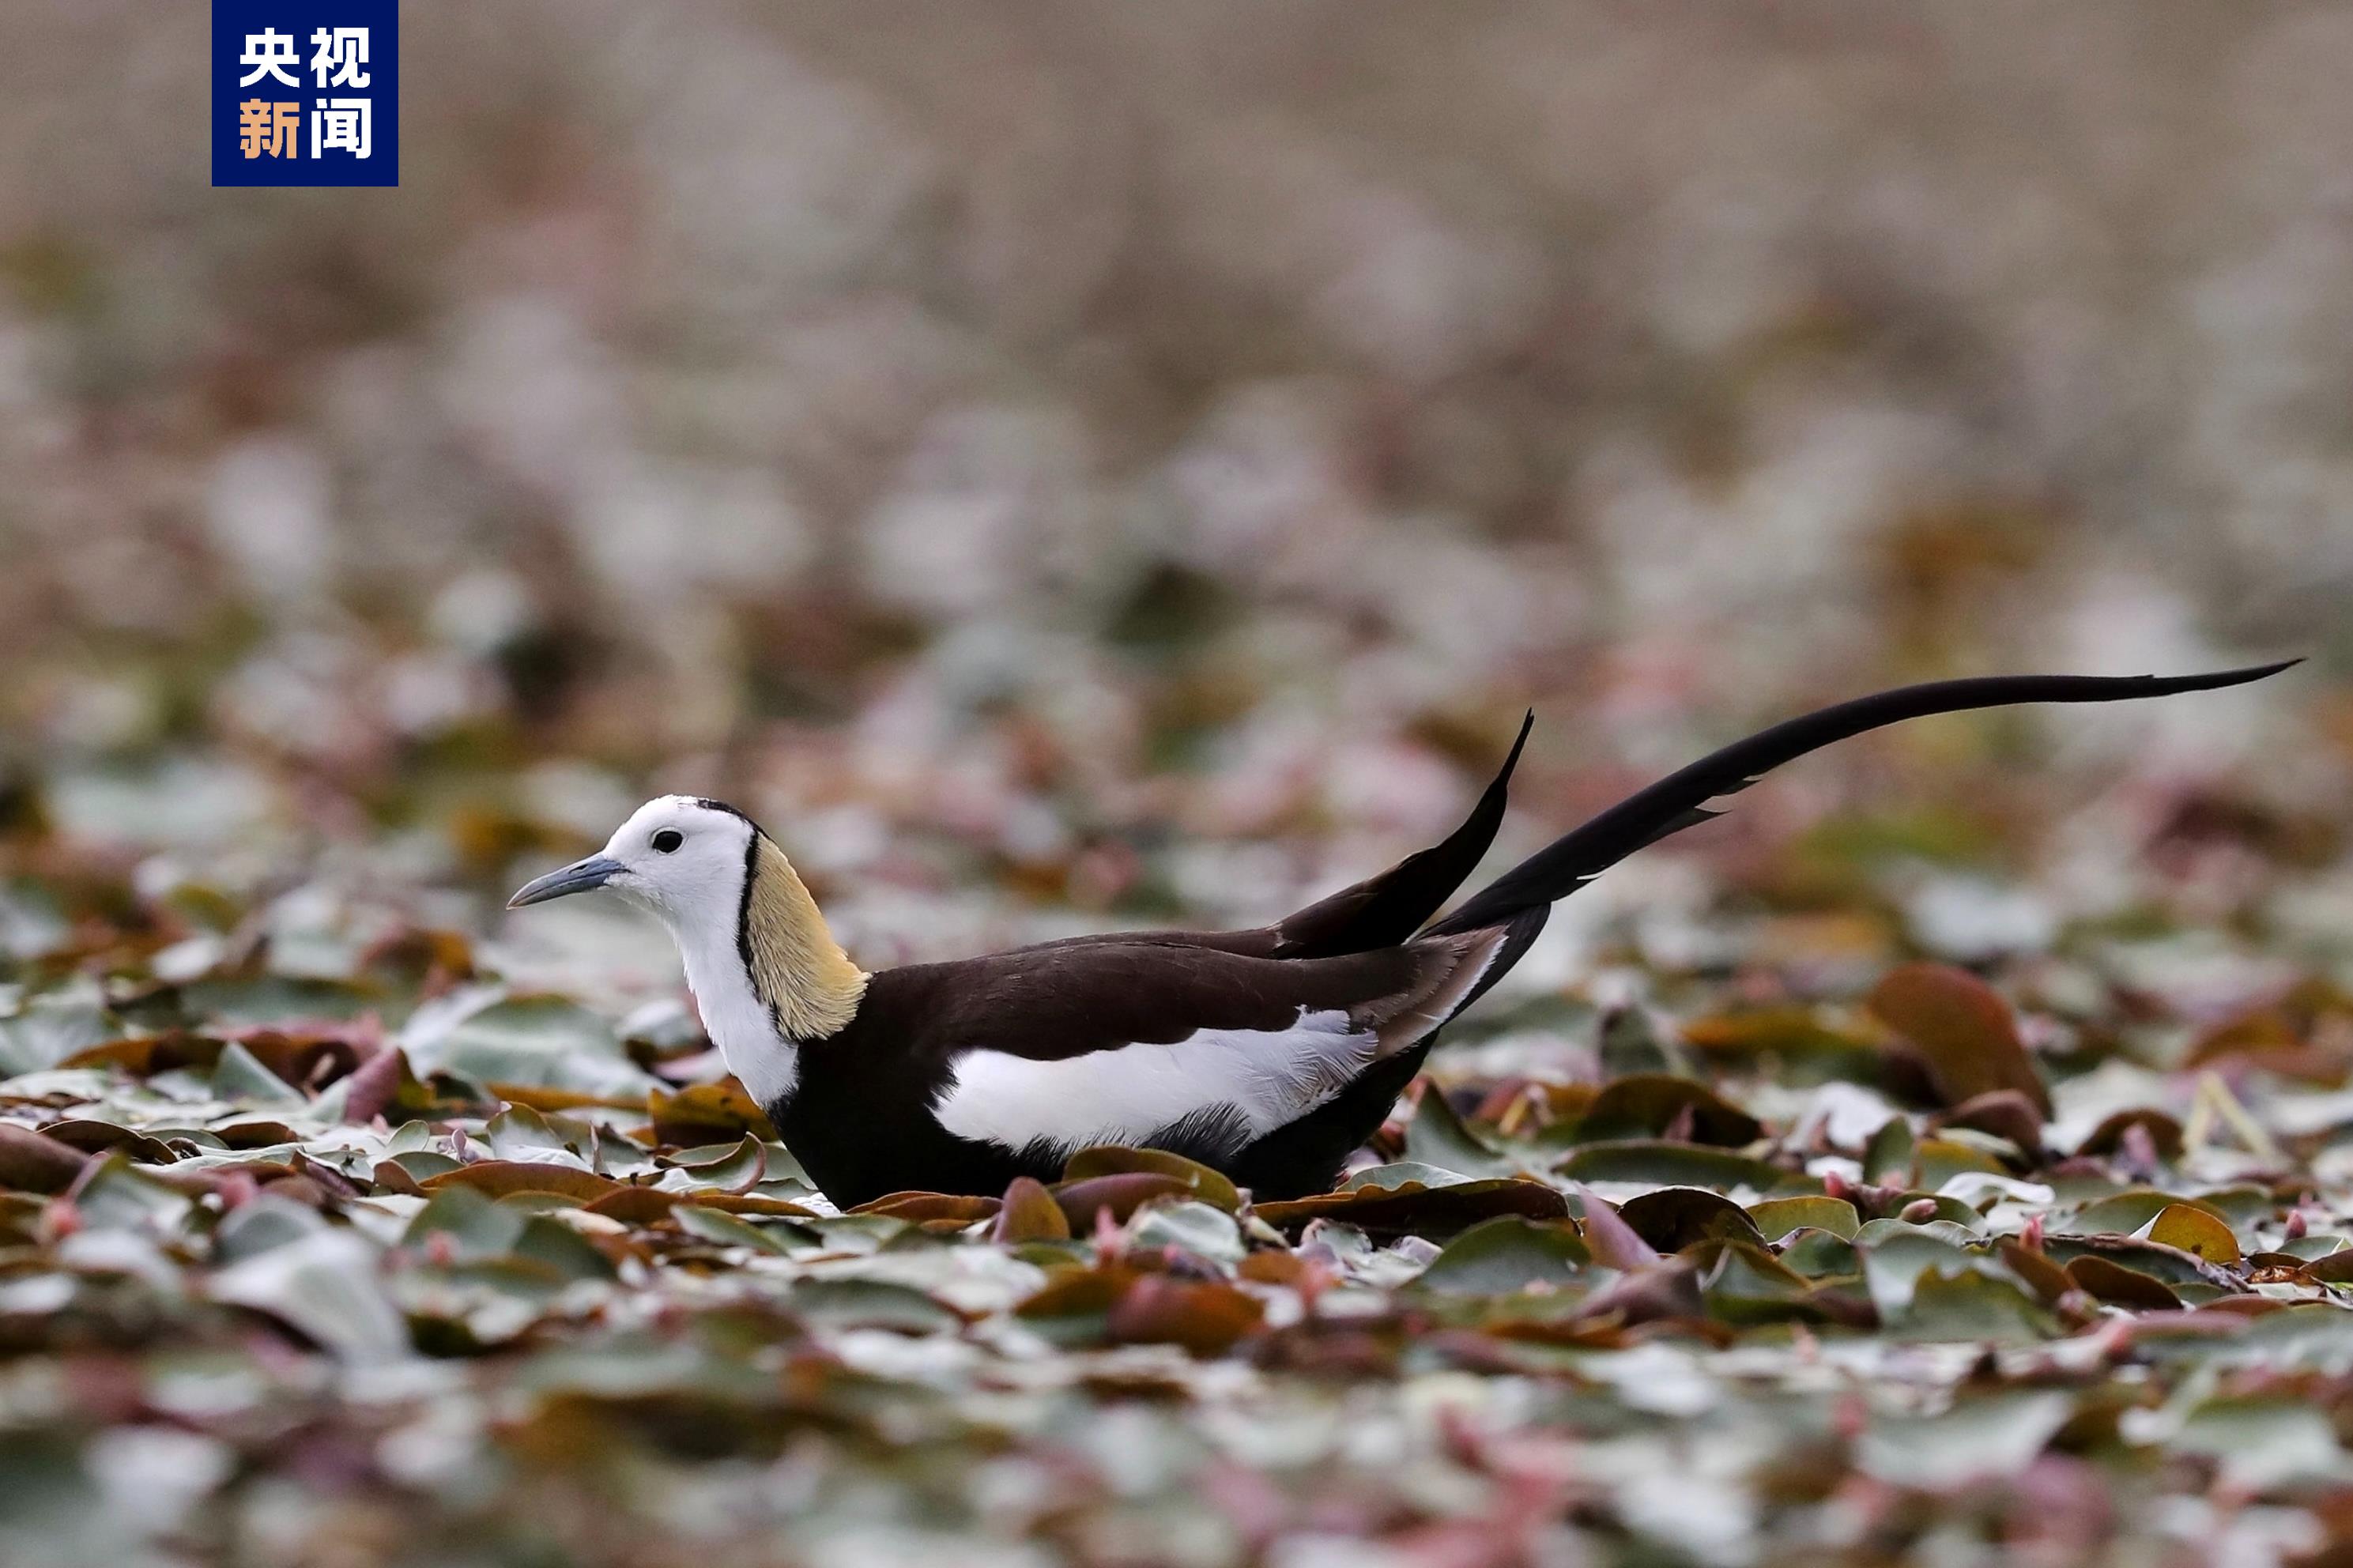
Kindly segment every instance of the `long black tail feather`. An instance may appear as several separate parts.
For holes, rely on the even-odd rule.
[[[1719,750],[1609,807],[1514,868],[1428,928],[1429,935],[1461,932],[1518,922],[1506,955],[1515,959],[1543,922],[1525,919],[1575,891],[1619,861],[1656,841],[1721,814],[1705,808],[1708,800],[1738,793],[1773,769],[1829,744],[1904,720],[1945,712],[2036,702],[2105,702],[2221,689],[2260,680],[2301,661],[2294,659],[2244,668],[2178,677],[2009,676],[1960,679],[1908,686],[1847,701],[1785,721]],[[1509,966],[1498,957],[1481,990]]]
[[[1369,951],[1404,942],[1436,913],[1475,868],[1492,843],[1506,810],[1509,784],[1535,721],[1528,712],[1503,764],[1461,825],[1442,842],[1409,856],[1384,872],[1339,891],[1289,916],[1274,928],[1277,943],[1273,955],[1287,958],[1319,958]]]

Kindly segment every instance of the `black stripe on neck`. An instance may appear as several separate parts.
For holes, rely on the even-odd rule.
[[[746,982],[761,1003],[768,1008],[773,1021],[776,1010],[773,1000],[761,994],[759,974],[754,965],[749,927],[749,917],[763,836],[757,826],[745,818],[748,832],[738,912],[737,946]],[[741,816],[739,813],[712,802],[701,804]]]

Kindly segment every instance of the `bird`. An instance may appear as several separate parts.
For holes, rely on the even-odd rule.
[[[704,1026],[729,1069],[761,1107],[819,1192],[844,1211],[902,1191],[994,1196],[1021,1177],[1054,1182],[1074,1152],[1103,1143],[1166,1151],[1216,1169],[1262,1202],[1326,1192],[1414,1079],[1441,1028],[1502,978],[1542,931],[1553,905],[1637,850],[1721,814],[1707,803],[1742,791],[1770,770],[1843,739],[1914,717],[2011,704],[2096,702],[2214,689],[2261,680],[2293,661],[2179,677],[1989,676],[1903,686],[1809,712],[1729,744],[1609,806],[1440,915],[1492,845],[1535,717],[1531,711],[1494,777],[1461,825],[1443,840],[1270,925],[1237,931],[1130,931],[1080,936],[956,960],[864,971],[833,938],[815,900],[782,848],[744,813],[715,799],[664,795],[637,809],[598,853],[532,880],[511,897],[511,910],[601,889],[652,911],[674,937]]]

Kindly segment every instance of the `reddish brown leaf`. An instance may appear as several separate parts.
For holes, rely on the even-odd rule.
[[[1558,1190],[1540,1183],[1516,1179],[1490,1179],[1434,1189],[1413,1182],[1393,1189],[1368,1187],[1254,1206],[1257,1217],[1293,1234],[1316,1218],[1332,1218],[1384,1237],[1409,1234],[1442,1240],[1482,1220],[1508,1214],[1544,1220],[1567,1216],[1567,1201]]]
[[[1049,1190],[1064,1214],[1073,1234],[1088,1234],[1095,1228],[1098,1214],[1107,1214],[1113,1221],[1124,1223],[1135,1210],[1156,1199],[1192,1196],[1193,1186],[1181,1177],[1154,1172],[1132,1172],[1060,1183]]]
[[[1596,1262],[1611,1268],[1630,1272],[1659,1264],[1661,1255],[1598,1195],[1580,1184],[1578,1192],[1584,1208],[1580,1230]]]
[[[65,1190],[79,1176],[90,1157],[65,1143],[12,1122],[0,1121],[0,1188],[48,1194]]]
[[[1196,1355],[1219,1355],[1261,1325],[1265,1308],[1258,1299],[1219,1281],[1191,1281],[1155,1274],[1139,1277],[1115,1301],[1109,1314],[1109,1337],[1120,1342],[1177,1344]]]
[[[2138,1310],[2171,1310],[2182,1306],[2179,1298],[2160,1279],[2094,1255],[2075,1258],[2066,1265],[2065,1273],[2075,1285],[2101,1301]]]
[[[1120,1173],[1150,1173],[1171,1176],[1186,1183],[1196,1198],[1232,1213],[1240,1205],[1240,1194],[1232,1182],[1219,1172],[1167,1151],[1099,1144],[1080,1151],[1070,1158],[1063,1173],[1066,1183]]]
[[[533,1162],[486,1161],[424,1179],[419,1184],[428,1194],[454,1185],[469,1187],[494,1199],[520,1193],[549,1194],[586,1205],[628,1188],[612,1178],[569,1166]]]
[[[2019,1036],[2014,1016],[2007,1002],[1986,983],[1965,971],[1948,965],[1923,962],[1900,966],[1884,976],[1868,998],[1870,1010],[1915,1048],[1943,1100],[1951,1107],[2000,1089],[2017,1090],[2043,1119],[2050,1115],[2049,1096]]]
[[[658,1089],[649,1092],[648,1109],[658,1144],[685,1148],[734,1142],[747,1135],[765,1142],[776,1141],[777,1134],[760,1107],[734,1079],[729,1078],[718,1083],[693,1085],[672,1094]]]
[[[918,1223],[944,1220],[965,1224],[996,1216],[1000,1206],[998,1198],[911,1191],[889,1194],[847,1211],[851,1213],[882,1215]]]

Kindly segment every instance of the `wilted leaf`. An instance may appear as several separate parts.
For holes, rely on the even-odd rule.
[[[2230,1227],[2208,1211],[2179,1203],[2168,1205],[2134,1234],[2140,1238],[2184,1250],[2210,1263],[2236,1266],[2241,1260],[2241,1249]]]
[[[776,1141],[778,1135],[762,1110],[732,1077],[719,1083],[693,1085],[673,1093],[658,1088],[650,1091],[647,1104],[657,1141],[662,1144],[682,1148],[718,1142],[733,1142],[747,1137],[762,1142]]]
[[[693,1189],[744,1194],[759,1184],[768,1173],[767,1147],[747,1134],[732,1147],[722,1151],[708,1151],[716,1157],[702,1158],[707,1151],[685,1150],[674,1158],[673,1170]],[[674,1178],[664,1184],[675,1186],[678,1181]]]

